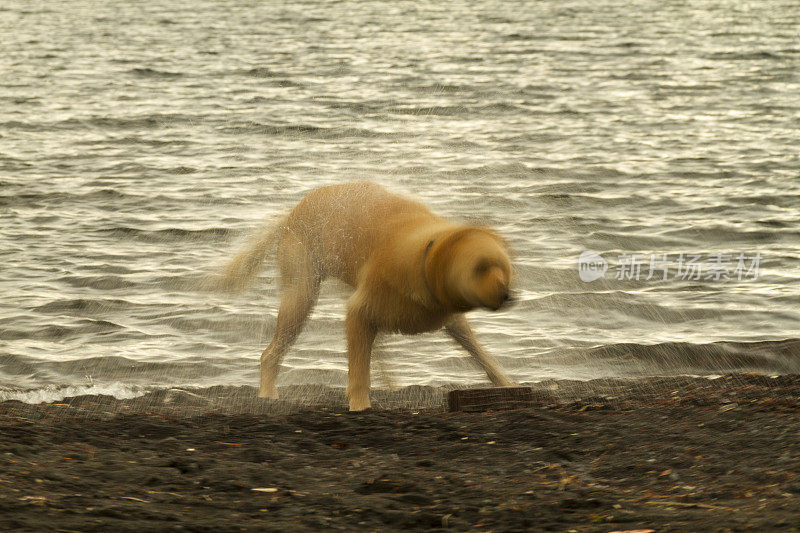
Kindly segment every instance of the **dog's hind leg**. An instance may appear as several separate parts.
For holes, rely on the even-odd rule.
[[[275,331],[271,341],[260,357],[260,378],[259,397],[277,399],[276,381],[280,365],[287,350],[297,338],[318,298],[321,279],[320,275],[313,269],[313,264],[301,244],[296,243],[290,247],[284,246],[279,247],[278,263],[282,279],[282,291]]]
[[[446,332],[462,346],[470,354],[473,359],[486,373],[493,385],[498,386],[510,386],[515,385],[503,372],[494,358],[482,348],[475,337],[464,315],[459,315],[444,327]]]

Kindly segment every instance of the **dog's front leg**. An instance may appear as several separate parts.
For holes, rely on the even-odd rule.
[[[372,347],[377,333],[376,328],[367,321],[359,309],[352,306],[348,311],[345,324],[346,328],[348,359],[348,384],[346,390],[346,396],[349,402],[349,411],[359,411],[370,408],[369,390],[370,386],[370,363]]]
[[[464,315],[458,315],[458,316],[445,326],[446,332],[462,346],[471,355],[473,359],[486,373],[493,385],[498,386],[513,386],[514,384],[505,374],[500,368],[496,360],[479,345]]]

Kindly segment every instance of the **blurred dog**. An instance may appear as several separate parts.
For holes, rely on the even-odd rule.
[[[321,282],[328,277],[338,278],[356,289],[348,301],[345,325],[347,341],[348,373],[347,397],[351,412],[369,408],[370,361],[373,342],[379,330],[412,334],[444,328],[475,360],[496,387],[514,385],[476,340],[463,313],[476,308],[499,310],[508,300],[512,274],[506,243],[489,229],[455,224],[435,215],[423,204],[388,192],[381,186],[368,182],[356,182],[319,188],[309,193],[276,225],[264,228],[228,264],[213,284],[219,289],[242,290],[257,273],[261,263],[277,248],[277,264],[281,279],[281,299],[274,336],[260,358],[260,397],[277,398],[276,380],[280,364],[287,350],[296,339],[317,300]]]

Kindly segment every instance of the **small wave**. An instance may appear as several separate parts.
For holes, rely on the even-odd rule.
[[[521,307],[536,311],[547,312],[556,309],[568,309],[574,312],[578,310],[591,310],[595,313],[599,312],[617,315],[623,314],[635,320],[646,320],[663,324],[678,324],[706,319],[718,320],[723,311],[713,307],[697,307],[678,309],[672,307],[660,305],[651,301],[643,300],[641,296],[622,291],[611,291],[605,292],[581,292],[552,294],[518,303]]]
[[[77,322],[76,325],[50,325],[42,326],[31,329],[20,329],[6,328],[0,329],[0,340],[20,340],[24,339],[57,340],[59,341],[86,335],[101,335],[110,333],[125,329],[124,326],[105,320],[83,319]]]
[[[288,76],[287,72],[279,72],[266,67],[255,67],[248,69],[238,69],[233,71],[232,74],[247,76],[257,78],[279,78]]]
[[[762,60],[766,59],[770,60],[781,59],[784,57],[780,54],[769,51],[755,51],[746,53],[736,52],[722,52],[710,54],[706,57],[709,59],[716,60]]]
[[[766,194],[762,195],[740,195],[727,197],[726,201],[736,204],[743,205],[768,206],[774,206],[784,208],[795,208],[800,206],[800,202],[797,195],[773,195]]]
[[[146,198],[148,203],[152,202],[152,198],[147,198],[141,195],[135,195],[121,192],[111,188],[106,187],[82,193],[56,192],[30,192],[4,195],[0,195],[0,207],[40,207],[56,205],[60,206],[66,203],[75,203],[94,202],[98,205],[103,205],[102,202],[117,201],[141,202]]]
[[[796,222],[793,221],[791,222],[775,219],[764,219],[762,220],[756,220],[755,223],[759,225],[775,228],[792,228],[796,226]]]
[[[528,194],[531,189],[531,179],[535,183],[543,175],[557,172],[557,169],[545,168],[532,168],[522,163],[501,163],[497,164],[481,165],[463,169],[451,170],[441,170],[436,174],[439,179],[452,181],[451,185],[457,187],[459,192],[468,192],[482,194],[486,193],[486,185],[479,180],[495,180],[496,176],[501,175],[510,179],[503,186],[502,191],[524,194]],[[427,181],[429,170],[424,168],[419,170]]]
[[[110,396],[119,399],[130,399],[145,395],[149,392],[150,388],[115,383],[104,385],[51,385],[40,388],[18,390],[0,387],[0,401],[18,401],[31,404],[46,403],[60,401],[66,398],[85,395]]]
[[[134,68],[129,71],[129,73],[139,77],[154,78],[178,78],[185,76],[182,73],[166,71],[162,71],[150,68]]]
[[[369,101],[338,99],[320,99],[316,100],[318,104],[323,105],[331,109],[343,109],[349,111],[365,114],[383,113],[387,108],[391,108],[394,102],[387,100],[375,100]],[[255,97],[247,101],[250,103],[256,103],[269,101],[269,99],[262,97]]]
[[[473,93],[476,89],[475,85],[465,84],[441,83],[426,84],[422,83],[417,86],[417,89],[435,94],[449,94],[456,95],[464,93]],[[426,78],[414,77],[397,80],[407,85],[411,85],[414,82],[419,82],[426,79]]]
[[[165,228],[157,230],[145,230],[131,227],[122,226],[97,230],[97,233],[147,242],[155,242],[159,243],[175,241],[207,241],[212,240],[217,241],[226,239],[231,235],[231,230],[227,228],[212,228],[198,229],[172,228]]]
[[[675,93],[685,93],[709,91],[718,91],[723,87],[719,84],[703,84],[699,83],[695,84],[682,84],[671,80],[660,83],[654,87],[654,90],[666,93],[674,92]]]
[[[114,311],[128,310],[136,305],[128,301],[119,299],[80,299],[65,299],[55,300],[33,308],[34,311],[49,314],[62,314],[65,312],[85,314],[89,314]]]
[[[468,108],[464,106],[422,106],[408,105],[406,106],[396,106],[392,107],[387,110],[390,113],[417,116],[456,116],[464,114]]]
[[[197,123],[203,120],[199,116],[170,113],[150,114],[133,117],[119,117],[99,116],[77,117],[53,122],[25,121],[9,121],[0,123],[0,128],[35,132],[59,130],[76,131],[96,128],[107,130],[123,130],[128,129],[149,131],[149,133],[162,127],[170,127],[176,124]]]
[[[503,38],[508,41],[528,41],[547,40],[551,38],[546,35],[541,34],[532,32],[515,32],[513,33],[506,34]]]
[[[786,236],[795,237],[799,236],[797,231],[771,231],[738,229],[733,227],[721,226],[714,226],[712,227],[693,227],[685,228],[663,232],[661,236],[683,237],[687,242],[738,243],[753,243],[757,242],[762,243],[775,242]]]
[[[615,233],[604,231],[595,231],[588,234],[588,242],[592,242],[595,247],[601,247],[610,249],[629,250],[655,250],[682,245],[686,241],[665,237],[672,235],[668,231],[660,235],[639,235],[627,233]]]
[[[142,380],[149,382],[168,380],[181,380],[189,376],[193,379],[198,379],[219,376],[227,372],[230,361],[223,359],[187,359],[179,361],[141,361],[121,356],[98,356],[60,361],[49,361],[27,356],[15,355],[5,355],[0,358],[0,368],[5,376],[17,378],[37,374],[46,375],[53,378],[48,385],[64,380],[73,381],[79,377],[82,382],[87,375],[97,380],[116,380],[128,377],[131,381]]]
[[[719,342],[704,344],[695,344],[683,342],[673,342],[650,345],[624,343],[600,347],[589,350],[586,354],[587,360],[625,360],[645,363],[654,371],[665,371],[689,374],[716,374],[734,372],[764,372],[780,374],[795,374],[800,372],[800,339],[786,339],[777,341],[737,342]]]
[[[79,139],[74,140],[73,143],[80,146],[101,146],[105,148],[109,146],[133,146],[142,145],[155,148],[170,147],[176,147],[180,146],[184,147],[196,144],[194,141],[183,139],[162,139],[146,137],[147,132],[140,135],[128,135],[117,137],[104,136],[101,138]]]
[[[461,116],[468,114],[485,113],[495,115],[502,113],[520,112],[519,106],[503,102],[495,102],[495,103],[472,105],[447,105],[435,106],[403,105],[393,106],[385,110],[390,113],[417,116]]]
[[[274,79],[268,84],[274,87],[293,88],[301,88],[306,86],[301,83],[288,79]]]
[[[198,168],[181,165],[176,167],[165,169],[165,171],[171,174],[181,175],[192,174],[198,172]]]
[[[65,276],[57,280],[78,288],[88,288],[107,291],[112,290],[128,289],[136,286],[136,283],[119,276],[111,275],[103,275],[99,276]]]
[[[240,135],[251,134],[273,136],[332,139],[357,138],[373,138],[383,136],[390,136],[391,134],[378,131],[358,128],[336,127],[325,127],[306,124],[298,124],[280,125],[256,123],[221,127],[220,132]]]
[[[302,88],[307,86],[299,81],[291,79],[289,73],[279,73],[271,71],[268,69],[251,69],[246,71],[238,71],[233,73],[236,75],[242,75],[259,79],[262,86],[272,87],[297,88]],[[271,101],[271,98],[255,97],[253,100],[257,99],[262,102]],[[228,74],[226,71],[222,75]]]

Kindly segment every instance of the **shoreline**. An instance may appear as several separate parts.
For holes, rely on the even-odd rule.
[[[555,531],[602,532],[647,529],[658,531],[719,531],[792,529],[800,507],[800,376],[771,377],[743,374],[713,379],[681,377],[539,383],[534,389],[547,393],[537,407],[508,411],[451,414],[444,409],[442,388],[410,387],[396,391],[373,391],[374,409],[363,413],[347,413],[342,391],[320,387],[286,387],[284,401],[259,402],[252,387],[217,387],[195,390],[165,390],[125,401],[106,396],[80,396],[49,404],[0,402],[0,529],[30,531],[172,530],[176,531],[393,530]]]

